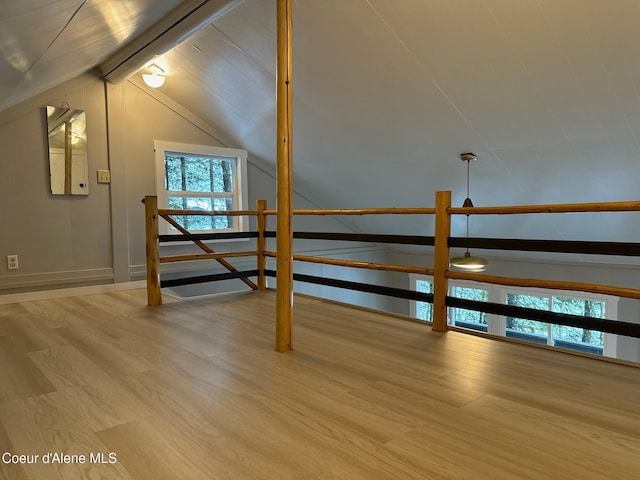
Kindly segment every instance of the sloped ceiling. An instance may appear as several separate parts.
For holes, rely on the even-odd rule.
[[[322,207],[433,206],[436,190],[453,190],[453,204],[461,205],[466,193],[466,165],[458,159],[461,152],[473,152],[480,158],[471,165],[471,195],[476,205],[496,205],[637,200],[640,175],[640,111],[637,21],[640,17],[640,1],[569,0],[294,0],[294,188]],[[213,125],[256,158],[275,166],[275,0],[247,0],[164,55],[168,78],[161,91]],[[0,99],[27,90],[25,83],[38,81],[40,68],[56,83],[66,78],[54,66],[62,55],[76,60],[66,62],[65,73],[78,73],[96,65],[85,58],[104,58],[179,2],[136,0],[117,2],[86,0],[95,15],[90,28],[77,28],[79,37],[58,30],[83,1],[9,0],[0,7],[1,62]],[[472,218],[472,236],[639,241],[640,227],[637,214],[573,215]],[[431,223],[413,218],[368,218],[350,219],[360,231],[431,234]],[[20,23],[32,25],[49,18],[43,30],[20,34]],[[453,235],[464,234],[464,218],[454,219]],[[114,19],[126,19],[114,27]]]
[[[139,35],[182,1],[180,0],[120,0],[116,2],[108,0],[3,0],[0,4],[0,111],[48,88],[86,72],[97,65],[112,53]]]
[[[605,2],[601,0],[325,0],[298,0],[294,2],[294,186],[324,207],[433,206],[435,190],[453,190],[453,203],[461,205],[466,193],[466,167],[458,155],[471,150],[480,158],[471,167],[471,195],[476,205],[524,204],[632,200],[638,199],[640,110],[635,24],[640,17],[640,2]],[[254,154],[274,164],[275,138],[275,1],[247,1],[167,54],[167,62],[176,73],[167,82],[164,92],[223,130]],[[479,236],[637,241],[640,237],[637,214],[573,215],[473,219],[472,234]],[[422,233],[432,228],[411,219],[368,219],[355,221],[362,230]],[[464,218],[455,219],[454,234],[464,233]]]

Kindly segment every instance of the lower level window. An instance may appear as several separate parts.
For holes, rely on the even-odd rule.
[[[519,338],[540,343],[596,354],[603,354],[605,341],[605,336],[604,332],[562,325],[550,324],[529,320],[506,317],[506,335],[510,337]],[[574,315],[598,318],[605,318],[606,301],[593,299],[551,295],[545,296],[516,293],[506,293],[506,304],[511,305]]]
[[[433,315],[433,303],[414,301],[416,312],[414,316],[420,319],[427,321],[432,321]],[[433,282],[428,280],[416,280],[414,289],[419,292],[424,293],[433,293]]]
[[[511,317],[506,317],[506,336],[508,337],[521,339],[543,344],[547,344],[547,338],[549,334],[549,324],[528,319],[523,319]],[[548,298],[535,295],[522,294],[518,293],[506,293],[506,304],[510,306],[514,306],[540,310],[549,310],[550,303]]]
[[[483,331],[487,331],[487,314],[483,312],[479,312],[458,308],[451,308],[448,312],[450,324]],[[468,286],[455,285],[451,285],[449,295],[459,298],[480,301],[488,301],[489,293],[486,289],[476,288]],[[432,303],[416,301],[413,316],[426,321],[432,321],[433,317],[433,307]],[[429,277],[425,277],[425,279],[415,278],[412,282],[416,291],[423,293],[433,293],[433,280]]]
[[[513,317],[502,317],[485,313],[457,308],[448,308],[448,324],[522,340],[600,355],[615,356],[616,346],[616,336],[598,331]],[[529,289],[512,288],[474,282],[451,281],[449,285],[448,296],[478,301],[484,301],[534,309],[587,317],[617,319],[617,298],[603,295],[591,295],[578,292],[564,292]],[[433,293],[433,281],[431,277],[419,275],[410,275],[412,288],[420,292]],[[412,302],[412,315],[426,321],[432,321],[433,306],[425,302]]]
[[[462,327],[487,332],[488,330],[488,319],[486,313],[456,308],[451,308],[449,312],[449,320],[451,324]],[[484,289],[452,285],[450,289],[450,296],[464,299],[487,302],[489,297],[488,291]]]

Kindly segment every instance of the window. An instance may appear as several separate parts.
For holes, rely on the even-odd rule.
[[[548,344],[547,339],[549,335],[549,324],[532,320],[506,317],[506,336],[543,344]],[[506,293],[506,305],[528,308],[539,310],[549,310],[549,297],[517,293]]]
[[[506,322],[506,336],[532,341],[543,344],[551,345],[596,354],[603,354],[605,343],[605,336],[603,332],[581,328],[507,317]],[[506,293],[506,304],[573,315],[606,318],[605,313],[608,303],[606,299],[586,297],[577,293],[567,292],[563,294],[545,293],[538,293],[534,295],[520,291],[514,292],[509,289]],[[567,293],[572,293],[569,297]]]
[[[596,331],[580,328],[557,325],[552,326],[551,338],[555,345],[565,345],[570,341],[569,345],[580,344],[601,349],[604,347],[604,332]],[[605,318],[606,302],[596,300],[577,298],[559,297],[553,296],[552,303],[554,312],[588,316],[596,318]]]
[[[157,141],[154,143],[156,159],[156,176],[159,208],[202,210],[216,210],[221,211],[245,209],[247,192],[246,185],[246,151],[226,148],[172,143]],[[241,231],[245,229],[243,217],[221,216],[203,216],[174,217],[178,224],[191,232],[201,232]],[[177,233],[176,228],[161,221],[162,233]]]
[[[450,324],[483,331],[487,332],[487,314],[483,312],[479,312],[457,308],[451,308],[448,313],[448,320]],[[450,288],[449,295],[459,298],[481,301],[488,301],[488,291],[483,289],[475,288],[470,286],[465,282],[460,282],[457,284],[450,283]],[[433,311],[433,307],[432,303],[416,301],[413,309],[412,316],[427,321],[432,321]],[[433,293],[433,282],[431,277],[427,277],[419,276],[423,278],[413,278],[412,283],[416,291],[426,293]]]
[[[488,319],[486,313],[456,308],[451,308],[449,312],[449,321],[452,325],[488,332]],[[454,297],[459,298],[477,301],[488,301],[489,296],[489,292],[484,289],[452,284],[450,287],[450,295]]]
[[[502,336],[600,355],[616,356],[617,336],[587,329],[560,325],[513,317],[502,317],[490,314],[456,308],[448,308],[448,320],[449,324]],[[617,297],[576,292],[564,292],[539,289],[525,289],[486,284],[477,282],[449,281],[449,295],[454,297],[509,305],[581,316],[613,319],[617,318]],[[429,303],[414,301],[411,306],[411,315],[426,321],[432,321],[433,306]],[[422,292],[433,293],[433,282],[431,277],[410,274],[411,289]]]
[[[415,311],[412,316],[416,317],[422,320],[428,321],[432,321],[433,313],[433,305],[432,303],[416,301],[412,303],[415,305]],[[433,294],[433,282],[429,280],[416,279],[415,284],[415,290],[422,293],[428,293]]]

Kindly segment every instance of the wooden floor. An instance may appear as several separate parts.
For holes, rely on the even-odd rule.
[[[159,307],[147,307],[144,290],[122,292],[0,306],[0,479],[173,479],[370,479],[640,479],[640,369],[450,332],[438,335],[422,325],[307,298],[295,298],[295,353],[279,354],[274,351],[274,293],[250,292],[206,300],[174,301]],[[35,462],[12,465],[11,460]]]

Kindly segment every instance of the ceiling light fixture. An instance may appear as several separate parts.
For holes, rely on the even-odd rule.
[[[484,270],[488,262],[484,259],[480,257],[472,256],[467,248],[463,257],[455,257],[450,260],[450,266],[451,266],[460,270],[472,272],[480,272]],[[477,160],[477,156],[472,153],[464,153],[460,155],[460,160],[467,162],[467,196],[463,204],[463,207],[474,207],[470,197],[470,162]],[[466,238],[469,239],[469,215],[466,215]]]
[[[188,38],[196,32],[206,27],[225,15],[241,4],[245,0],[202,0],[198,1],[180,2],[174,1],[165,3],[180,4],[143,33],[110,56],[99,65],[103,77],[111,83],[118,84],[150,63],[156,56],[164,54]],[[162,2],[144,2],[150,5]],[[110,2],[98,2],[106,4]]]
[[[166,78],[164,74],[165,72],[161,67],[154,63],[153,63],[147,67],[151,72],[142,74],[142,78],[147,85],[152,88],[158,88],[162,86],[165,82]]]

